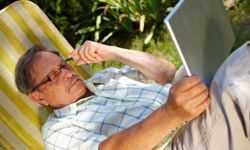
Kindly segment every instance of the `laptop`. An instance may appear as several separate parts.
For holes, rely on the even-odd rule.
[[[227,57],[234,43],[235,39],[230,23],[224,8],[223,2],[220,0],[180,0],[170,13],[164,20],[173,41],[179,54],[184,67],[188,76],[195,75],[200,76],[209,87],[215,73],[220,66]]]

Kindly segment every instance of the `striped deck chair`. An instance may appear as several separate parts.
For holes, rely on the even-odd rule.
[[[63,57],[66,57],[73,49],[37,5],[29,1],[22,0],[13,3],[0,11],[0,149],[18,149],[23,150],[30,149],[35,150],[44,149],[41,137],[41,126],[46,120],[51,111],[49,108],[43,107],[31,101],[24,95],[18,92],[14,82],[14,71],[18,58],[30,47],[35,43],[44,45],[48,48],[56,49],[60,51]],[[89,76],[87,71],[84,68],[73,66],[85,79]]]

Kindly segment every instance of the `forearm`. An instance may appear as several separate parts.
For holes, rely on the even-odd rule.
[[[73,51],[69,56],[69,57],[73,57],[77,60],[75,64],[79,65],[87,63],[97,63],[103,61],[116,61],[133,67],[140,71],[143,75],[161,84],[164,84],[172,81],[174,77],[175,73],[176,70],[174,65],[166,60],[154,56],[150,54],[139,51],[125,49],[114,46],[110,46],[98,43],[91,41],[85,41],[83,45],[79,48]]]
[[[144,149],[151,149],[157,145],[160,141],[174,129],[186,121],[189,121],[196,117],[208,107],[210,103],[210,99],[208,94],[208,90],[205,84],[196,76],[184,78],[171,87],[168,98],[167,103],[158,109],[142,121],[124,130],[113,135],[101,143],[99,147],[100,150],[125,149],[127,150],[132,149]]]
[[[164,107],[160,107],[160,108],[145,119],[142,121],[124,130],[113,135],[101,143],[99,147],[100,150],[114,150],[112,149],[119,150],[117,149],[126,150],[135,149],[139,150],[143,149],[144,150],[150,150],[154,147],[159,143],[160,143],[162,139],[174,129],[182,123],[170,118],[173,116],[169,116],[166,111]]]
[[[172,81],[174,77],[176,69],[174,65],[168,61],[163,59],[144,52],[132,50],[125,49],[113,46],[107,46],[115,53],[114,57],[114,61],[118,61],[119,62],[133,67],[140,71],[143,75],[161,84],[164,84]]]

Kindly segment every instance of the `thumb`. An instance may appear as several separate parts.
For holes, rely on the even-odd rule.
[[[68,59],[69,57],[73,57],[77,55],[78,55],[79,48],[78,48],[74,50],[69,54]]]
[[[76,65],[81,65],[86,63],[86,62],[80,59],[76,61]]]

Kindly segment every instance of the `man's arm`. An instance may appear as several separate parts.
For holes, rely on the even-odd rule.
[[[100,144],[99,149],[103,150],[132,149],[151,149],[157,145],[161,140],[173,130],[184,122],[192,119],[197,116],[208,107],[210,100],[208,96],[208,91],[204,83],[197,77],[188,77],[178,82],[171,88],[167,103],[158,109],[142,121],[126,129],[116,133],[109,137]],[[85,63],[95,63],[103,61],[115,60],[131,66],[138,69],[144,75],[163,84],[172,80],[175,72],[175,69],[172,64],[164,60],[142,52],[128,50],[110,46],[88,41],[78,49],[73,52],[70,56],[74,57],[78,56],[79,57],[76,63],[79,65]]]
[[[146,150],[152,149],[154,147],[167,135],[173,130],[184,122],[192,119],[197,116],[209,106],[210,100],[208,96],[208,91],[204,83],[201,82],[199,78],[193,76],[184,79],[180,81],[175,85],[171,88],[169,98],[166,104],[161,107],[146,118],[142,121],[120,132],[114,134],[102,142],[99,147],[100,150],[115,150],[119,149],[130,150],[136,149],[141,150],[141,149]]]
[[[103,61],[116,61],[135,68],[141,72],[144,76],[155,81],[160,84],[164,84],[172,81],[174,77],[175,73],[176,70],[174,65],[168,61],[163,59],[144,52],[132,50],[121,48],[114,46],[110,46],[90,41],[86,41],[81,47],[76,50],[72,52],[70,56],[75,58],[77,56],[79,57],[77,61],[78,65],[86,63],[97,63]]]

